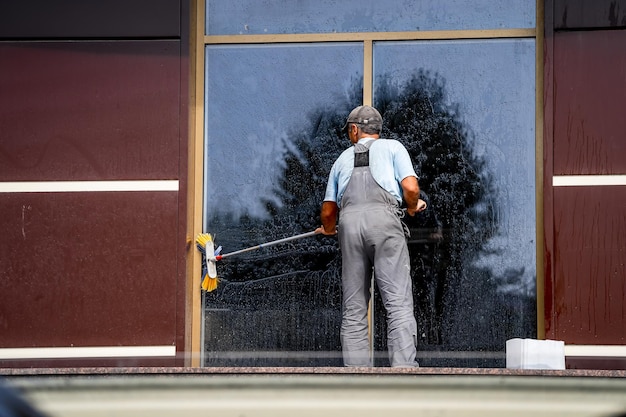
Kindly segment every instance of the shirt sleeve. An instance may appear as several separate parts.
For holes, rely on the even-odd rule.
[[[401,143],[396,141],[396,148],[394,154],[394,174],[398,182],[400,182],[404,179],[410,176],[413,176],[419,179],[418,175],[416,173],[412,162],[409,154],[407,150]]]
[[[328,201],[337,202],[338,184],[338,179],[336,169],[336,162],[332,167],[330,172],[325,194],[324,201]]]

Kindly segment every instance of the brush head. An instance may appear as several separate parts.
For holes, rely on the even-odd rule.
[[[203,278],[201,288],[208,292],[215,290],[217,287],[218,280],[217,276],[214,252],[215,254],[214,243],[211,235],[207,233],[203,233],[198,235],[196,239],[196,245],[198,249],[204,257],[203,262],[202,274]]]

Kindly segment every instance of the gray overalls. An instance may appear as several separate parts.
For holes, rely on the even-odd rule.
[[[375,140],[371,140],[367,145],[355,144],[355,166],[341,201],[338,237],[342,255],[343,316],[341,330],[341,341],[345,366],[373,366],[369,350],[367,313],[370,297],[370,283],[373,266],[377,285],[387,314],[388,333],[387,341],[391,366],[416,366],[416,344],[417,326],[413,311],[412,283],[410,277],[410,261],[404,232],[399,216],[399,204],[395,197],[380,186],[374,179],[369,168],[369,147]]]

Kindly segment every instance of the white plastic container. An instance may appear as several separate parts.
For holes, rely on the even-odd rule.
[[[513,338],[506,341],[506,368],[513,369],[541,369],[564,370],[565,364],[564,341]]]

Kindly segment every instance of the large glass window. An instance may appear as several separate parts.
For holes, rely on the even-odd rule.
[[[214,0],[207,2],[207,31],[210,40],[205,50],[205,167],[204,230],[210,233],[224,254],[314,230],[319,224],[319,211],[332,162],[350,143],[340,130],[350,109],[369,100],[384,114],[384,136],[403,141],[412,155],[430,210],[408,223],[416,317],[418,321],[418,359],[422,366],[505,366],[505,341],[512,337],[536,337],[535,146],[535,38],[512,38],[505,29],[534,28],[534,1],[501,3],[493,0],[428,2],[337,2],[267,2]],[[341,259],[336,238],[313,236],[249,251],[217,261],[218,289],[203,294],[204,366],[342,366],[339,330],[341,319]],[[379,39],[350,42],[314,40],[309,43],[264,43],[266,39],[252,39],[249,44],[236,43],[238,34],[277,34],[404,31],[503,29],[501,39],[456,39],[447,32],[440,40],[415,40],[415,33],[403,40],[386,40],[383,32]],[[373,351],[376,366],[386,366],[385,311],[376,292],[371,316],[374,328]],[[223,45],[210,36],[226,35]]]
[[[338,130],[350,109],[362,99],[363,49],[360,44],[334,43],[260,46],[210,46],[206,52],[206,86],[205,228],[225,253],[313,230],[317,226],[325,179],[337,150],[346,145]],[[335,239],[314,237],[224,259],[217,264],[219,281],[218,289],[205,295],[205,364],[209,366],[320,366],[341,365],[338,329],[340,314],[340,281],[336,271],[329,273],[328,264],[336,261],[337,249]]]
[[[535,88],[535,49],[533,40],[523,39],[495,40],[404,42],[380,42],[374,46],[374,104],[385,113],[387,136],[398,139],[408,147],[417,165],[421,188],[428,197],[430,209],[409,223],[413,233],[409,243],[412,260],[415,312],[418,320],[419,344],[424,364],[443,365],[496,365],[498,355],[488,354],[503,350],[506,339],[514,337],[534,337],[536,331],[535,284],[536,280],[535,207]],[[384,320],[376,320],[378,332],[377,347],[384,351]],[[378,305],[376,317],[384,317],[384,310]]]

